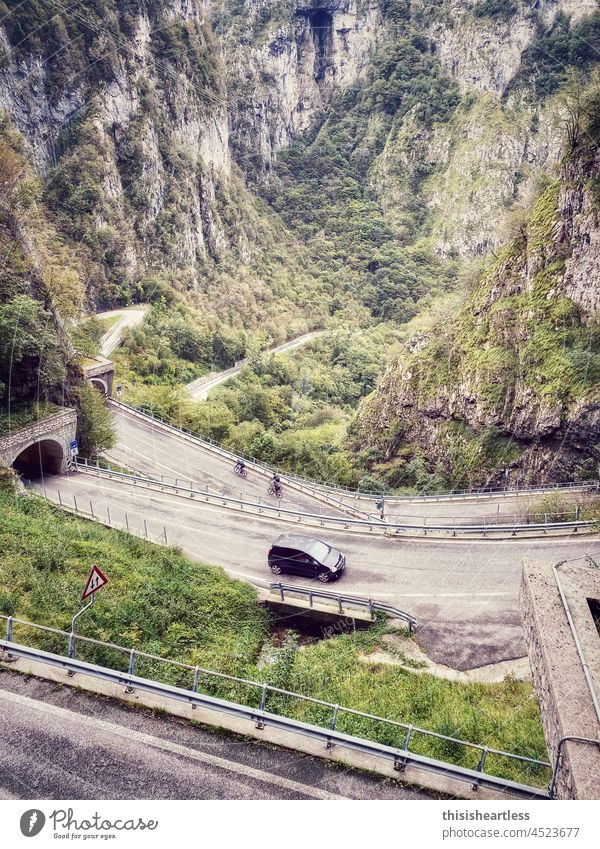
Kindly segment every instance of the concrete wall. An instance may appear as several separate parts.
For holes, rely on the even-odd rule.
[[[49,459],[53,467],[56,459],[56,467],[47,470],[55,473],[63,471],[70,456],[69,442],[75,439],[77,419],[76,412],[73,408],[64,408],[60,412],[45,419],[28,425],[0,438],[0,457],[7,465],[11,466],[22,452],[34,444],[47,441]]]
[[[596,715],[590,690],[551,563],[542,561],[524,560],[520,599],[526,640],[536,693],[540,705],[545,735],[552,762],[556,759],[559,740],[563,737],[573,735],[600,741],[600,724]],[[559,579],[567,600],[586,663],[591,673],[596,692],[600,692],[600,638],[594,624],[588,603],[588,598],[600,598],[600,570],[584,568],[582,564],[564,564],[558,568]],[[561,799],[600,799],[600,747],[574,742],[563,744],[563,753],[557,775],[556,796]]]

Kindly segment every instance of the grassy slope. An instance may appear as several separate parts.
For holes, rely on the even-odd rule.
[[[378,647],[385,626],[381,623],[364,633],[341,635],[299,648],[295,633],[278,630],[268,651],[276,662],[258,668],[259,649],[268,641],[269,619],[251,587],[227,577],[222,570],[190,561],[173,548],[165,549],[63,514],[39,500],[0,493],[0,612],[65,629],[79,605],[79,593],[92,562],[108,574],[110,582],[80,623],[81,634],[261,681],[448,734],[538,757],[546,755],[538,709],[529,684],[509,680],[493,686],[456,684],[384,665],[368,666],[359,658]],[[339,728],[355,734],[374,735],[383,742],[401,745],[401,731],[376,729],[372,723],[340,715]],[[314,722],[328,722],[328,714],[321,709],[271,696],[268,708]],[[474,754],[464,755],[453,747],[416,738],[417,751],[474,766]],[[211,685],[201,680],[200,688],[214,694],[258,704],[259,692],[239,685]],[[105,650],[81,647],[82,657],[126,668],[126,658]],[[190,687],[189,677],[165,676],[165,670],[146,662],[138,666],[139,675],[154,675]],[[490,768],[531,781],[533,776],[490,762]],[[66,648],[48,636],[41,643],[48,649]],[[25,634],[21,625],[15,632],[16,639]]]

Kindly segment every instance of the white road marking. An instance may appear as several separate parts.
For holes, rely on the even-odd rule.
[[[365,537],[376,539],[416,544],[452,546],[464,546],[467,542],[469,547],[497,545],[512,546],[516,544],[523,548],[534,547],[546,547],[559,545],[590,544],[598,541],[598,534],[571,535],[567,538],[551,536],[543,539],[527,537],[517,538],[506,538],[500,537],[488,539],[450,538],[440,536],[420,537],[398,534],[380,534],[357,529],[341,527],[345,517],[329,517],[325,515],[321,517],[314,514],[317,519],[335,518],[340,525],[336,527],[327,527],[324,531]],[[135,486],[137,499],[165,501],[172,499],[184,499],[197,506],[223,514],[228,510],[239,516],[245,515],[257,520],[276,522],[281,520],[273,510],[266,511],[267,504],[259,505],[266,512],[260,513],[257,508],[249,507],[247,512],[238,509],[204,501],[201,495],[194,498],[182,495],[171,494],[147,487],[142,483]],[[118,487],[98,486],[100,492],[112,492],[125,494],[124,489],[134,489],[133,485],[125,483]],[[212,502],[223,496],[218,493],[209,492]],[[142,496],[141,489],[154,494],[150,496]],[[106,481],[106,478],[93,476],[97,480]],[[285,524],[291,524],[289,519]],[[284,504],[281,509],[286,509]]]
[[[348,798],[240,763],[229,761],[223,758],[193,749],[134,730],[128,727],[107,722],[98,718],[77,713],[58,706],[38,701],[16,694],[0,690],[0,699],[64,719],[65,723],[79,723],[87,726],[95,732],[103,731],[109,740],[115,736],[124,738],[126,742],[135,742],[181,756],[285,789],[321,800],[344,800]]]

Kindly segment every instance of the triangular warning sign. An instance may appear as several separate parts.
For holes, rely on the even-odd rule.
[[[93,565],[87,580],[84,591],[81,597],[81,602],[94,593],[100,588],[108,583],[108,579],[97,566]]]

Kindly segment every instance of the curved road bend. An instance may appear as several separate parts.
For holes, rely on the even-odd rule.
[[[100,320],[109,319],[115,316],[119,317],[117,322],[113,325],[101,339],[100,348],[101,356],[108,357],[121,343],[124,330],[139,325],[143,320],[148,308],[147,304],[136,307],[123,309],[112,310],[96,314],[96,318]]]
[[[269,475],[249,470],[246,479],[235,473],[233,462],[165,430],[158,427],[150,420],[141,420],[119,407],[113,411],[118,443],[107,453],[110,459],[121,465],[150,475],[163,476],[171,482],[175,479],[188,486],[192,482],[201,489],[208,485],[209,491],[232,497],[239,497],[241,492],[246,500],[276,504],[277,500],[267,493]],[[345,516],[344,510],[335,510],[328,504],[305,493],[286,487],[284,481],[283,488],[284,492],[283,507],[309,513]]]
[[[236,367],[211,375],[207,375],[193,381],[184,388],[194,400],[206,400],[210,391],[219,385],[236,376],[241,372],[247,361],[245,358]],[[283,353],[294,349],[310,342],[321,335],[326,331],[311,331],[310,332],[273,348],[265,352],[271,354]]]
[[[179,546],[193,559],[220,566],[235,577],[265,586],[273,579],[266,562],[267,550],[274,539],[287,528],[318,536],[347,553],[347,572],[337,586],[346,593],[376,598],[413,613],[419,620],[418,639],[433,660],[463,670],[525,655],[517,597],[523,557],[544,558],[554,561],[600,552],[598,536],[564,539],[476,541],[394,538],[291,524],[261,515],[250,515],[202,502],[83,474],[45,479],[46,496],[57,502],[59,489],[63,504],[72,506],[75,495],[79,509],[89,512],[90,499],[97,517],[106,518],[108,506],[112,523],[123,528],[127,511],[130,530],[143,536],[143,519],[147,521],[149,539],[158,539],[165,528],[169,543]],[[307,579],[287,575],[285,581],[306,585]]]
[[[124,408],[113,408],[113,416],[116,424],[117,442],[108,455],[119,464],[150,474],[163,475],[208,486],[212,490],[236,497],[242,492],[249,497],[268,499],[266,488],[267,477],[251,470],[245,480],[233,472],[233,463],[196,443],[189,442],[157,426],[151,419],[143,420],[129,413]],[[513,497],[500,496],[469,501],[439,502],[434,501],[387,503],[385,510],[387,517],[399,522],[425,517],[451,522],[454,517],[460,518],[463,524],[476,518],[506,516],[508,520],[536,504],[539,497],[525,494]],[[339,511],[306,493],[286,488],[283,474],[285,497],[283,506],[295,508],[299,505],[302,511],[319,513],[320,509],[327,515],[343,515],[343,506]],[[357,505],[359,510],[370,511],[377,515],[375,500],[350,498],[344,500],[351,507]]]
[[[50,682],[0,670],[0,711],[4,728],[0,740],[0,799],[385,799],[427,799],[431,796],[382,778],[328,763],[324,760],[231,735],[223,735],[187,721],[126,706],[109,698],[99,697]]]

